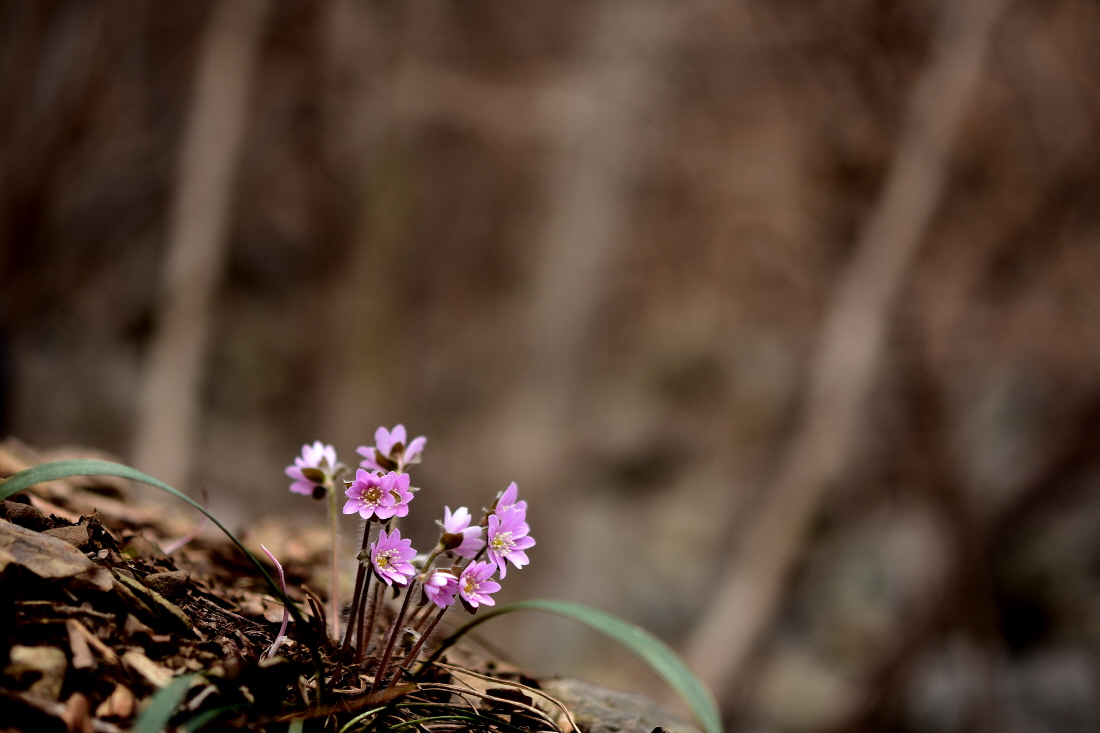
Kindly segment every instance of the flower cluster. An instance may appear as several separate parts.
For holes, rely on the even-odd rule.
[[[380,426],[375,434],[375,445],[356,449],[363,458],[353,480],[346,480],[344,514],[358,514],[365,521],[359,571],[342,648],[354,650],[357,663],[371,650],[383,585],[406,595],[400,611],[391,620],[376,647],[385,649],[377,663],[373,693],[385,676],[399,628],[410,630],[420,638],[389,680],[392,686],[403,671],[408,669],[445,611],[457,603],[473,614],[481,606],[494,606],[492,595],[502,587],[493,577],[505,578],[510,563],[516,570],[530,563],[526,551],[536,544],[526,520],[527,502],[518,499],[518,487],[514,482],[501,492],[476,525],[467,507],[445,507],[437,544],[427,556],[419,556],[396,526],[397,519],[407,516],[414,493],[406,468],[420,462],[426,440],[423,436],[409,440],[403,424],[389,430]],[[321,498],[329,492],[346,469],[338,463],[333,447],[319,442],[302,447],[302,455],[285,471],[292,480],[291,491]],[[407,617],[408,608],[414,599],[418,606],[439,609],[434,614],[427,611]],[[334,528],[336,508],[332,503]]]

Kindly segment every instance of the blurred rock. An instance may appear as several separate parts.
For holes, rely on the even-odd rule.
[[[542,689],[566,705],[572,712],[578,724],[590,733],[652,733],[655,728],[663,727],[672,733],[699,733],[699,729],[665,710],[652,700],[645,696],[608,689],[583,680],[567,678],[540,680]]]

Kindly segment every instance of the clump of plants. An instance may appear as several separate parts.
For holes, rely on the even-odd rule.
[[[195,588],[174,589],[176,601],[158,597],[159,614],[205,641],[187,653],[193,658],[210,658],[211,634],[227,640],[231,624],[246,650],[210,664],[165,670],[131,730],[154,733],[172,724],[186,731],[220,728],[303,731],[461,730],[526,732],[579,730],[568,708],[538,688],[537,681],[453,647],[471,628],[503,613],[533,609],[569,617],[612,637],[640,656],[684,698],[707,733],[720,733],[719,717],[709,694],[665,645],[639,628],[594,609],[564,601],[532,600],[498,607],[493,597],[508,573],[529,565],[528,551],[535,545],[527,521],[528,507],[514,482],[496,494],[477,516],[466,507],[443,507],[437,543],[427,552],[417,552],[398,527],[418,493],[408,471],[422,459],[426,438],[409,439],[404,426],[377,429],[374,445],[359,447],[360,461],[354,471],[339,461],[332,445],[309,443],[286,469],[292,492],[327,501],[331,532],[332,585],[326,602],[304,586],[292,589],[304,602],[291,599],[282,564],[264,547],[271,566],[265,566],[203,506],[168,485],[124,465],[98,460],[66,460],[34,466],[0,482],[0,500],[45,481],[88,475],[120,476],[158,487],[201,510],[243,553],[284,608],[279,626],[257,624],[243,635],[239,622],[249,622]],[[176,569],[168,557],[157,568],[131,563],[114,551],[110,535],[101,533],[105,549],[87,555],[103,583],[114,579],[143,594],[152,580]],[[356,577],[350,603],[342,604],[338,592],[337,520],[340,512],[362,518]],[[444,637],[439,630],[444,617],[460,608],[475,617]],[[104,639],[118,638],[121,652],[132,629],[108,628]],[[104,730],[111,725],[85,713],[85,718]],[[23,542],[22,529],[11,529],[9,539]],[[51,538],[39,540],[48,551]]]
[[[356,449],[363,457],[353,479],[344,479],[350,470],[337,459],[334,447],[317,442],[303,446],[302,453],[287,470],[292,492],[329,500],[333,552],[331,635],[337,645],[335,680],[344,681],[340,675],[358,675],[370,683],[368,695],[384,695],[413,678],[413,668],[440,621],[456,602],[473,615],[479,607],[496,605],[492,595],[501,589],[493,577],[505,578],[509,564],[519,569],[530,563],[525,551],[535,545],[526,520],[527,502],[518,499],[518,487],[514,482],[485,509],[478,523],[472,525],[473,516],[466,507],[445,508],[438,542],[428,554],[417,554],[396,524],[407,514],[418,489],[412,486],[408,468],[420,462],[426,439],[420,436],[408,442],[405,428],[399,424],[391,431],[382,426],[375,433],[375,445]],[[342,636],[335,601],[337,594],[336,525],[337,487],[341,487],[346,498],[343,514],[358,514],[363,520],[358,568],[350,611]],[[386,590],[393,592],[392,599],[403,598],[396,614],[380,613]]]

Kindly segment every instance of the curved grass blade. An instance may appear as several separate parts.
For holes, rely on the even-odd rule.
[[[178,490],[146,474],[124,465],[95,459],[74,459],[41,464],[17,473],[0,482],[0,500],[6,499],[16,493],[42,482],[78,476],[97,475],[113,475],[147,484],[160,489],[186,502],[201,512],[212,521],[246,554],[261,573],[275,592],[281,595],[279,587],[259,561],[241,542],[237,537],[203,506]]]
[[[684,700],[706,733],[722,733],[721,717],[711,694],[668,646],[644,629],[604,612],[575,602],[547,599],[536,599],[513,603],[490,610],[456,630],[425,663],[425,668],[436,660],[443,651],[455,643],[461,636],[483,623],[502,614],[525,610],[543,611],[571,619],[586,625],[616,640],[639,657]]]
[[[338,733],[346,733],[358,724],[365,725],[370,722],[365,719],[372,717],[382,710],[385,710],[385,706],[378,707],[368,710],[356,716],[350,720],[342,727],[340,729]]]
[[[194,733],[209,724],[224,713],[238,711],[249,706],[245,704],[233,704],[201,712],[181,725],[180,728],[186,733]]]
[[[187,694],[195,675],[184,675],[171,680],[169,684],[155,693],[148,708],[139,715],[131,729],[131,733],[160,733],[167,725],[172,716]]]
[[[202,513],[220,529],[243,551],[269,585],[273,594],[283,602],[299,625],[299,629],[309,628],[297,605],[286,595],[260,562],[229,529],[202,505],[176,489],[142,472],[121,464],[95,459],[74,459],[46,463],[23,470],[0,481],[0,501],[44,481],[57,480],[75,476],[112,475],[140,482],[162,490],[184,501]],[[320,672],[317,676],[318,681],[319,703],[324,696],[324,678]],[[318,650],[310,644],[318,671],[323,669]]]

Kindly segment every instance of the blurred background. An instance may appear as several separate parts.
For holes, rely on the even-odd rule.
[[[283,471],[306,441],[329,441],[349,464],[382,424],[429,437],[408,530],[426,548],[443,505],[482,508],[513,479],[531,505],[532,565],[507,577],[502,597],[553,596],[583,601],[638,622],[674,645],[713,688],[732,731],[1100,731],[1100,100],[1100,7],[1092,0],[797,0],[381,1],[62,2],[3,0],[0,20],[0,433],[43,448],[72,443],[104,450],[194,494],[207,488],[212,508],[236,525],[304,529],[324,521],[324,505],[289,493]],[[492,640],[525,664],[663,695],[639,664],[562,621],[503,619]]]

